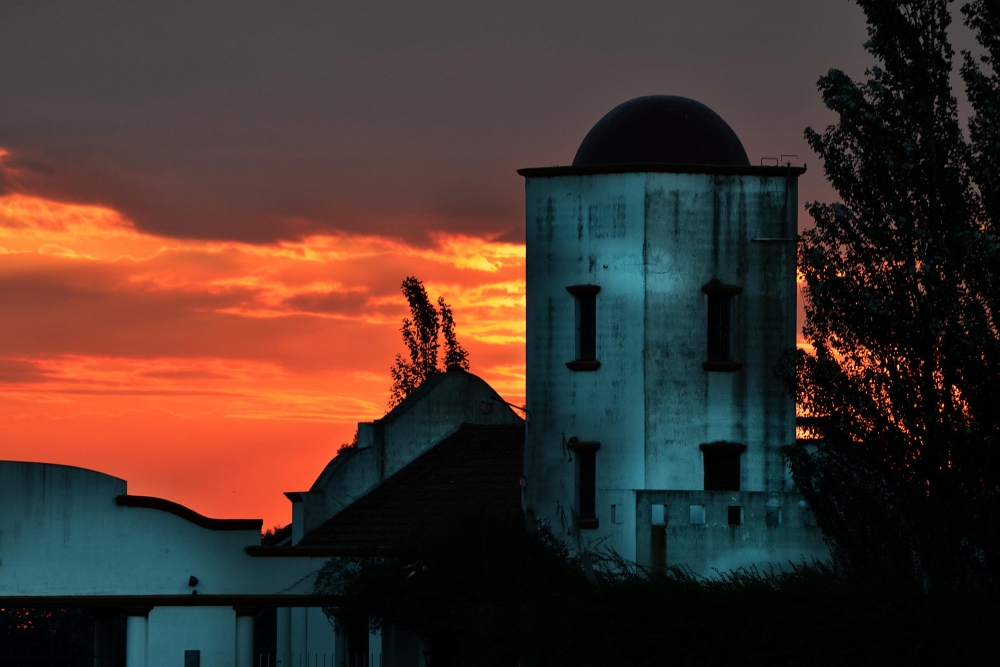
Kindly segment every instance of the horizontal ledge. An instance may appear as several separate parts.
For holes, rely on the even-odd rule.
[[[54,596],[0,596],[0,604],[5,607],[52,608],[83,608],[116,609],[123,613],[131,611],[135,615],[144,615],[140,613],[147,608],[171,606],[200,607],[208,606],[257,607],[269,606],[288,607],[326,607],[341,606],[344,600],[343,596],[313,595],[291,595],[287,594],[271,595],[146,595]]]
[[[374,545],[370,546],[351,545],[348,546],[245,546],[245,552],[252,557],[297,557],[301,558],[308,557],[346,557],[376,555],[389,551],[387,547]]]
[[[702,286],[702,290],[705,294],[712,295],[733,296],[739,294],[743,291],[743,287],[738,285],[724,284],[718,278],[714,278],[706,284]]]
[[[703,452],[716,453],[742,453],[747,449],[746,445],[737,443],[725,442],[721,442],[705,443],[698,446]],[[721,491],[739,491],[739,489],[724,489]]]
[[[702,365],[704,370],[711,372],[734,372],[739,371],[742,367],[742,362],[726,361],[705,361]]]
[[[566,362],[566,367],[575,372],[586,371],[597,371],[600,367],[600,361],[594,360],[576,360],[574,361]]]
[[[120,495],[115,498],[116,505],[125,507],[152,509],[173,514],[203,528],[214,530],[254,530],[260,533],[263,523],[263,519],[215,519],[204,516],[180,504],[160,498],[134,495]]]
[[[748,166],[692,164],[624,164],[582,167],[562,166],[517,169],[517,174],[527,178],[596,175],[603,174],[642,173],[665,173],[731,175],[796,177],[806,172],[806,167],[780,166]]]
[[[589,284],[583,284],[579,285],[566,286],[565,290],[574,296],[579,297],[595,296],[600,292],[601,288],[599,285]]]
[[[594,452],[598,451],[601,447],[601,443],[597,441],[581,441],[574,437],[571,437],[567,443],[567,448],[571,451],[579,453]]]

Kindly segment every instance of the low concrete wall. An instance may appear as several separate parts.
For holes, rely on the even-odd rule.
[[[153,508],[121,506],[116,499],[126,493],[126,481],[97,472],[75,467],[36,463],[0,461],[0,596],[138,596],[245,595],[311,594],[314,574],[325,562],[326,558],[254,558],[244,548],[260,545],[259,521],[238,522],[247,526],[236,530],[206,528],[174,513]],[[195,587],[188,584],[192,575],[199,581]]]
[[[665,538],[665,562],[666,566],[683,565],[702,576],[713,576],[741,567],[755,566],[766,571],[770,568],[788,568],[790,563],[829,559],[829,552],[805,502],[795,493],[684,491],[641,491],[637,493],[636,513],[637,563],[647,567],[654,564],[657,546],[653,539]],[[729,506],[741,507],[742,521],[741,525],[729,525]],[[662,506],[663,528],[658,531],[653,527],[657,504]],[[692,506],[704,509],[704,523],[692,523]]]

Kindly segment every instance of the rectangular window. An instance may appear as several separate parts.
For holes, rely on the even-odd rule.
[[[739,491],[741,474],[740,463],[742,453],[746,446],[733,443],[718,442],[700,445],[703,452],[704,468],[704,490],[709,491]]]
[[[596,514],[596,453],[601,443],[592,441],[582,442],[574,437],[567,442],[567,448],[573,452],[576,463],[576,505],[579,528],[598,528],[598,518]]]
[[[706,522],[706,509],[704,505],[689,505],[689,522],[693,525],[704,525]]]
[[[653,504],[651,507],[651,523],[654,525],[665,525],[665,505],[661,504]]]
[[[184,655],[184,667],[200,667],[200,650],[185,650]]]
[[[707,360],[702,364],[706,370],[713,371],[734,372],[740,370],[741,364],[733,360],[733,344],[732,319],[733,297],[741,293],[743,288],[737,285],[727,285],[714,277],[710,282],[702,286],[702,291],[707,295]]]
[[[597,370],[600,365],[596,356],[596,330],[597,326],[596,309],[596,295],[600,292],[600,287],[596,285],[576,285],[565,288],[568,292],[574,296],[575,304],[575,341],[574,360],[566,363],[570,369],[576,371],[590,371]]]
[[[611,519],[613,524],[624,524],[624,517],[623,512],[624,506],[615,504],[611,505]]]

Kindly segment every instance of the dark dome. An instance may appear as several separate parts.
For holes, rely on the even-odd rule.
[[[729,125],[717,114],[704,104],[688,98],[676,96],[647,96],[633,99],[623,103],[606,114],[590,131],[581,144],[573,162],[574,167],[644,164],[688,164],[750,166],[749,161],[741,142]]]

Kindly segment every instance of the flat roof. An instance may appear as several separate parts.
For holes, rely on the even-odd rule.
[[[538,178],[627,173],[678,173],[699,174],[797,177],[806,172],[806,166],[775,166],[701,165],[695,164],[632,164],[630,165],[609,165],[578,167],[562,166],[527,168],[518,169],[517,173],[526,178]]]

